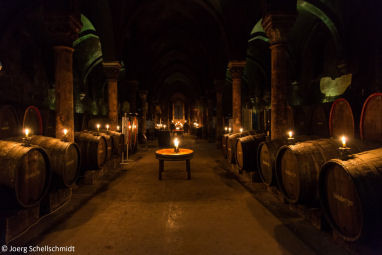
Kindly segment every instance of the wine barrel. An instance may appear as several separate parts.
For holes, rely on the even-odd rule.
[[[25,146],[21,143],[10,141],[0,141],[0,163],[1,167],[0,172],[0,198],[1,200],[0,207],[5,208],[30,207],[38,205],[41,200],[47,192],[49,188],[51,177],[49,159],[44,149],[37,146]]]
[[[280,191],[281,191],[287,201],[294,203],[304,204],[314,206],[318,205],[318,194],[317,189],[320,167],[327,161],[334,158],[340,158],[341,156],[339,148],[342,146],[339,139],[317,139],[303,142],[292,145],[285,145],[280,148],[276,157],[276,176]],[[371,148],[371,146],[363,144],[360,142],[352,139],[348,144],[350,149],[349,153],[356,153]]]
[[[107,133],[103,132],[89,131],[91,130],[86,130],[82,132],[86,132],[91,134],[95,136],[101,136],[105,138],[106,144],[106,160],[110,160],[112,158],[113,150],[113,140],[111,136]]]
[[[363,141],[369,141],[382,142],[382,114],[381,116],[382,108],[382,93],[376,93],[369,96],[366,100],[363,106],[361,115],[360,124],[360,136]]]
[[[325,163],[321,168],[319,179],[319,192],[321,205],[325,216],[333,229],[346,241],[376,240],[377,239],[381,240],[382,234],[382,171],[382,148],[379,148],[352,155],[352,158],[345,160],[334,159]]]
[[[311,131],[313,135],[317,135],[318,137],[327,138],[330,136],[329,125],[328,121],[329,119],[330,111],[331,107],[331,103],[324,103],[326,104],[321,104],[315,105],[312,107],[311,122]]]
[[[347,137],[354,137],[354,118],[353,114],[352,109],[348,101],[342,98],[335,100],[332,104],[330,112],[329,120],[329,124],[330,136],[336,138],[344,135]]]
[[[227,144],[228,138],[231,134],[224,134],[222,137],[222,144],[223,154],[224,158],[227,158],[228,150]]]
[[[255,135],[251,135],[244,137],[239,138],[237,143],[236,150],[236,163],[239,170],[240,171],[254,171],[254,173],[257,169],[257,151],[259,143],[265,141],[266,134],[257,134]]]
[[[116,155],[121,155],[122,152],[124,147],[124,136],[122,133],[114,131],[108,131],[108,133],[111,137],[113,141],[113,153]]]
[[[13,106],[9,105],[5,105],[0,107],[0,139],[19,136],[22,132],[22,128],[18,117],[17,112]]]
[[[30,129],[30,133],[36,135],[42,135],[43,133],[43,125],[42,116],[38,108],[34,106],[28,106],[25,110],[23,117],[23,129],[28,128]]]
[[[271,186],[276,184],[275,166],[276,166],[276,156],[279,149],[281,147],[292,142],[287,139],[275,139],[277,140],[267,141],[261,142],[257,150],[257,165],[259,173],[260,178],[266,186]],[[315,136],[299,136],[294,138],[293,143],[304,141],[311,139],[316,138]]]
[[[74,185],[78,178],[80,173],[80,151],[78,145],[74,143],[69,142],[65,142],[59,139],[49,137],[41,136],[31,136],[31,144],[40,146],[45,149],[49,157],[50,163],[54,178],[55,184],[62,185],[66,187],[70,187]]]
[[[236,148],[237,142],[240,137],[244,137],[249,135],[253,135],[257,133],[254,131],[245,131],[247,132],[235,133],[237,134],[232,134],[228,137],[227,144],[227,159],[229,163],[236,164],[236,160],[235,158],[236,152]]]
[[[284,139],[279,139],[281,140],[265,141],[260,143],[258,148],[257,151],[257,165],[259,173],[260,178],[263,182],[265,184],[269,186],[274,185],[275,183],[275,168],[274,170],[275,162],[275,157],[278,149],[283,145],[287,143],[288,142]]]
[[[131,138],[131,142],[132,148],[131,146],[132,152],[136,152],[138,147],[138,118],[136,116],[132,116],[131,118],[132,128]]]
[[[107,145],[106,140],[104,136],[95,136],[90,133],[82,132],[75,132],[75,141],[79,146],[81,154],[81,170],[95,170],[99,169],[103,166],[106,161],[107,151]]]

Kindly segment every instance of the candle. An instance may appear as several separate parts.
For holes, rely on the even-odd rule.
[[[109,124],[106,124],[106,128],[108,132],[109,126]]]
[[[96,126],[98,131],[99,131],[100,125],[101,124],[97,124]]]
[[[63,130],[64,136],[67,136],[68,130],[66,129]]]
[[[166,125],[162,126],[165,128],[166,128]]]
[[[130,130],[132,128],[130,124],[129,127]]]
[[[229,132],[229,134],[232,130],[232,128],[231,127],[228,128]]]
[[[244,132],[243,131],[243,128],[240,128],[240,133]]]
[[[30,132],[30,131],[27,127],[24,131],[26,138],[27,138]]]
[[[225,130],[226,133],[228,131],[228,127],[226,125]]]
[[[290,139],[293,138],[293,133],[294,132],[290,131],[288,133]]]
[[[346,148],[344,147],[346,147],[346,142],[347,140],[345,136],[343,136],[341,137],[342,147]]]
[[[120,129],[120,126],[118,124],[117,126],[117,131],[121,130]]]
[[[178,152],[179,142],[178,138],[175,138],[174,140],[175,152]]]

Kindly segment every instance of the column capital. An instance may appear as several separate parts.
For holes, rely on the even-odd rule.
[[[47,34],[50,38],[51,43],[54,45],[63,45],[67,46],[72,47],[73,43],[78,37],[78,35],[82,27],[81,21],[77,19],[74,15],[66,14],[50,14],[46,16],[44,21]]]
[[[242,75],[244,68],[246,64],[246,61],[241,61],[233,60],[228,63],[228,68],[231,73],[232,77],[232,79],[240,79]]]
[[[295,14],[287,13],[267,13],[263,18],[262,24],[265,32],[270,40],[270,44],[275,44],[286,43],[287,41],[288,32],[293,25],[296,19],[296,15]]]
[[[110,62],[103,62],[103,68],[105,75],[107,79],[117,80],[118,79],[121,67],[121,64],[117,61],[114,61]]]

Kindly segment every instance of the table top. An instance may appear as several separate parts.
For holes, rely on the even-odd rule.
[[[161,149],[156,151],[155,153],[157,158],[160,159],[176,159],[183,160],[192,158],[194,151],[190,149],[179,148],[179,152],[175,153],[174,148],[164,148],[166,149]]]

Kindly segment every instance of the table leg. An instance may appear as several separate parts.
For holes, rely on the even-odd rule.
[[[159,174],[158,179],[161,180],[162,178],[162,173],[164,169],[164,160],[159,160]]]
[[[187,179],[190,180],[191,178],[190,162],[190,159],[187,159],[186,162],[186,167],[187,175]]]

